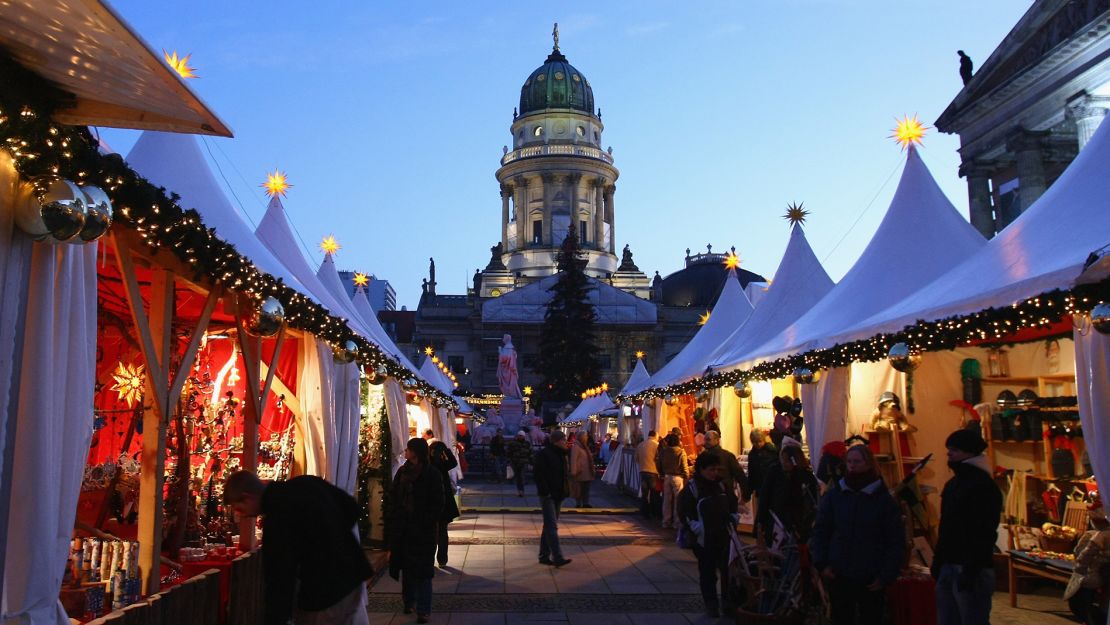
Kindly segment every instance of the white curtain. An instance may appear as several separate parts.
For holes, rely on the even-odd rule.
[[[731,386],[714,389],[711,393],[711,397],[717,400],[711,400],[711,405],[718,406],[718,420],[723,448],[739,456],[742,452],[744,445],[744,436],[742,404],[742,400],[736,395]]]
[[[820,460],[821,448],[827,442],[845,439],[849,396],[850,371],[847,366],[825,370],[817,383],[800,385],[800,390],[806,434],[812,465],[816,468]]]
[[[11,482],[10,522],[4,545],[6,556],[1,622],[39,625],[69,623],[58,598],[69,549],[84,466],[92,431],[93,384],[95,379],[96,320],[97,304],[96,245],[60,245],[34,244],[12,226],[11,211],[0,211],[0,294],[4,329],[0,346],[0,415],[5,415],[13,402],[17,408],[13,475],[0,477]],[[14,314],[20,305],[26,306],[25,326],[16,328]],[[11,388],[13,368],[18,362],[22,369],[19,388]],[[17,334],[24,335],[23,353],[15,353],[12,339]],[[7,202],[10,179],[4,176],[0,202]],[[26,285],[25,299],[18,295]],[[30,262],[29,275],[23,272]]]
[[[359,447],[360,410],[360,376],[357,363],[334,366],[335,384],[335,415],[336,447],[334,455],[335,475],[327,479],[354,496],[357,486]]]
[[[408,440],[409,432],[405,393],[396,379],[390,378],[384,384],[386,409],[389,420],[393,457],[391,461],[391,474],[395,474],[402,464],[403,452]]]
[[[1076,385],[1079,410],[1086,447],[1098,484],[1103,485],[1110,484],[1110,337],[1091,329],[1088,322],[1084,334],[1078,330],[1074,332],[1075,347]]]
[[[306,335],[304,340],[300,342],[300,364],[298,371],[297,395],[301,405],[302,423],[306,461],[305,473],[329,479],[329,475],[334,476],[336,437],[334,412],[335,412],[333,383],[335,367],[331,348],[324,342],[311,335]]]

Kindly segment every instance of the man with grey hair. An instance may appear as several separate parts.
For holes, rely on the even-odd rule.
[[[569,451],[566,436],[561,430],[553,430],[544,449],[537,453],[533,462],[533,470],[543,516],[543,527],[541,533],[539,556],[539,563],[559,567],[569,564],[571,560],[564,557],[560,545],[557,530],[557,525],[563,500],[569,495]]]
[[[722,482],[728,492],[737,493],[738,498],[743,501],[749,501],[751,494],[748,478],[735,455],[722,447],[720,433],[714,430],[710,430],[705,433],[705,446],[703,454],[709,454],[719,458],[719,464],[724,470]]]

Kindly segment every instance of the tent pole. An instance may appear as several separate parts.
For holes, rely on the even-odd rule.
[[[241,469],[256,473],[259,441],[259,420],[260,416],[258,391],[260,387],[260,340],[247,334],[244,316],[249,310],[248,299],[242,295],[236,295],[235,318],[237,330],[237,338],[244,363],[244,374],[246,378],[246,386],[249,392],[245,394],[243,412],[243,443]],[[240,550],[251,551],[258,545],[255,539],[256,517],[242,517],[240,521]]]

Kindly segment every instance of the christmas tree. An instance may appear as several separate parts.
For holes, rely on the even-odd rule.
[[[554,295],[547,305],[544,323],[541,331],[539,356],[535,372],[541,377],[540,400],[565,400],[577,398],[583,390],[600,384],[600,364],[597,358],[599,349],[595,342],[596,311],[588,298],[591,285],[584,271],[587,261],[580,248],[576,228],[571,225],[557,256],[558,280],[548,291]]]

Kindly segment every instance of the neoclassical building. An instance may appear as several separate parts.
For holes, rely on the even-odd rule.
[[[684,266],[670,275],[649,277],[635,264],[629,245],[620,245],[616,236],[616,183],[619,176],[610,147],[603,147],[604,127],[590,81],[560,50],[556,33],[555,46],[544,62],[525,78],[509,129],[511,135],[495,175],[500,187],[501,232],[485,268],[474,273],[473,287],[464,294],[438,294],[433,265],[414,319],[415,330],[407,347],[414,357],[429,346],[456,372],[461,387],[475,393],[496,392],[497,348],[504,333],[511,333],[520,357],[521,386],[539,384],[533,372],[550,284],[556,279],[556,254],[573,223],[588,260],[586,271],[592,282],[591,298],[598,313],[598,332],[604,381],[619,389],[635,367],[636,352],[643,351],[648,369],[655,370],[681,349],[697,330],[699,320],[712,307],[726,279],[725,252],[686,253]],[[743,269],[737,277],[754,298],[761,294],[766,279]]]
[[[967,179],[971,223],[988,238],[1000,231],[1043,194],[1081,150],[1110,108],[1110,0],[1036,0],[935,122],[939,131],[960,135],[961,175]]]

